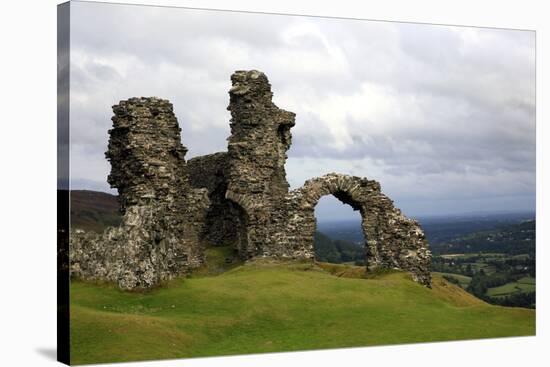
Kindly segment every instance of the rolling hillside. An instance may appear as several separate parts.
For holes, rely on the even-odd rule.
[[[224,273],[176,280],[165,286],[147,293],[125,293],[109,285],[97,285],[75,281],[71,286],[71,361],[76,364],[168,358],[174,358],[330,348],[528,335],[535,335],[535,311],[526,309],[491,306],[435,275],[433,289],[426,288],[412,281],[407,274],[399,272],[381,274],[369,279],[357,279],[363,268],[342,265],[254,262],[232,268]],[[352,278],[346,278],[345,267]]]
[[[77,364],[287,351],[407,343],[530,335],[535,335],[535,310],[490,305],[443,279],[442,275],[434,274],[433,289],[428,289],[412,281],[407,273],[391,271],[365,274],[364,267],[340,264],[276,262],[263,259],[242,264],[229,246],[206,249],[206,264],[186,279],[178,279],[146,293],[124,292],[112,285],[71,280],[71,363]],[[101,232],[107,225],[117,225],[120,219],[116,197],[108,194],[88,191],[72,191],[72,227]],[[331,245],[315,247],[326,257],[335,256],[342,262],[348,247]]]

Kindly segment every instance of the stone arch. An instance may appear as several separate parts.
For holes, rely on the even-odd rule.
[[[228,211],[232,218],[235,226],[233,230],[233,236],[232,241],[235,249],[241,259],[245,260],[249,258],[249,234],[250,220],[249,215],[245,208],[238,203],[230,199],[227,200],[228,206]]]
[[[314,213],[315,207],[322,196],[332,195],[344,203],[359,211],[362,219],[361,224],[365,240],[366,257],[365,261],[367,270],[380,267],[408,270],[416,281],[428,285],[430,284],[429,265],[431,256],[422,230],[416,221],[409,219],[402,215],[401,211],[393,206],[393,202],[382,193],[378,182],[359,177],[332,173],[308,180],[302,187],[291,192],[291,223],[290,227],[296,228],[299,245],[313,252],[313,238],[316,226]]]
[[[235,217],[238,225],[235,235],[235,247],[238,252],[239,257],[244,260],[254,257],[257,253],[256,252],[255,237],[259,237],[256,232],[256,228],[260,227],[257,214],[259,209],[258,205],[255,206],[250,197],[238,194],[227,189],[225,196],[229,205],[231,215]]]

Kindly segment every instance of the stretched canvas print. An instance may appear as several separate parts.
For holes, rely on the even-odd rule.
[[[58,6],[58,360],[68,364],[117,362],[535,335],[535,31],[499,29],[71,1]]]

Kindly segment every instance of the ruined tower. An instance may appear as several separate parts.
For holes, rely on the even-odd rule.
[[[122,101],[113,107],[114,116],[112,117],[113,127],[109,132],[109,139],[108,150],[105,154],[111,165],[111,171],[107,180],[110,185],[118,190],[122,214],[129,207],[136,205],[148,205],[154,202],[157,205],[176,205],[189,190],[189,186],[185,172],[184,159],[187,149],[182,145],[180,133],[181,129],[173,112],[173,106],[168,101],[156,98],[132,98],[126,101]]]
[[[202,264],[204,251],[198,237],[203,228],[208,204],[206,189],[191,189],[185,169],[184,157],[187,150],[181,143],[180,128],[173,112],[172,104],[165,100],[154,98],[132,98],[113,106],[113,127],[110,131],[109,147],[106,155],[112,166],[108,182],[118,190],[121,210],[123,217],[120,227],[107,229],[103,234],[75,234],[72,239],[71,260],[73,274],[88,279],[105,279],[117,282],[122,289],[148,288]]]
[[[286,215],[282,212],[283,204],[289,188],[284,167],[291,142],[290,130],[294,125],[295,114],[278,108],[272,101],[271,87],[264,73],[253,71],[237,71],[231,77],[230,102],[228,109],[231,113],[231,134],[228,145],[228,166],[226,178],[228,184],[225,196],[242,209],[247,219],[246,236],[239,245],[241,255],[246,258],[262,255],[271,255],[275,240],[273,231],[273,227],[279,216]]]

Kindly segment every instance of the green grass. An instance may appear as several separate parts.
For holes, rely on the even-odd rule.
[[[465,288],[469,285],[471,281],[471,277],[459,274],[435,272],[431,274],[436,274],[441,276],[445,276],[454,278],[458,280],[461,287]]]
[[[536,278],[530,276],[526,276],[526,277],[521,278],[516,282],[523,284],[530,284],[535,285],[536,283]]]
[[[71,362],[77,364],[253,353],[405,343],[528,335],[535,334],[535,311],[526,309],[490,306],[435,275],[432,290],[411,281],[407,274],[398,272],[380,273],[370,279],[356,278],[361,272],[353,267],[347,270],[324,265],[281,263],[266,261],[243,265],[214,276],[201,276],[175,280],[164,287],[147,293],[122,292],[114,287],[74,281],[71,286]]]
[[[536,290],[535,278],[529,277],[523,277],[515,282],[511,282],[498,287],[490,288],[486,291],[487,295],[494,297],[502,297],[517,293],[532,292]]]
[[[205,249],[205,262],[203,266],[195,270],[192,276],[197,277],[197,276],[214,275],[219,274],[242,264],[242,263],[238,258],[233,246],[218,246]]]

